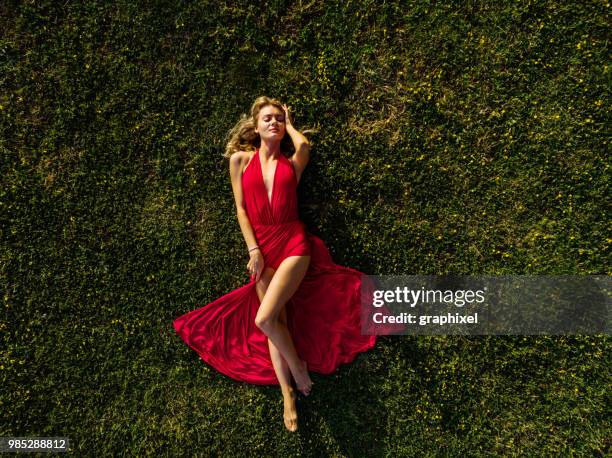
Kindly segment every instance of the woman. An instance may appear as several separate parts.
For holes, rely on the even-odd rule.
[[[207,362],[221,372],[235,379],[256,384],[279,384],[284,398],[284,424],[289,431],[297,431],[296,390],[308,396],[313,385],[308,370],[326,374],[334,372],[340,364],[351,362],[358,354],[375,346],[376,336],[361,335],[360,314],[361,295],[365,292],[371,297],[372,282],[362,283],[362,272],[335,264],[322,240],[307,231],[304,224],[298,217],[296,188],[309,159],[309,141],[292,124],[287,106],[274,99],[262,96],[251,106],[251,116],[243,119],[232,129],[224,156],[229,159],[229,167],[238,220],[249,254],[247,268],[251,276],[248,284],[176,319],[173,324],[180,337]],[[283,140],[288,134],[295,150],[288,158],[283,153]]]

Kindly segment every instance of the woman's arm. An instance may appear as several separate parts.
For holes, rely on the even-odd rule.
[[[243,195],[241,179],[242,177],[242,166],[244,153],[240,152],[233,154],[230,158],[230,176],[235,202],[238,222],[249,251],[250,259],[247,267],[250,272],[256,274],[257,281],[263,269],[263,256],[258,248],[251,250],[258,244],[250,221],[244,207]]]
[[[293,142],[295,148],[295,152],[289,160],[293,165],[296,175],[298,184],[302,173],[309,161],[309,157],[310,145],[307,138],[293,126],[290,118],[289,107],[286,105],[282,105],[285,112],[286,131],[290,136]]]
[[[243,153],[235,153],[230,158],[230,177],[234,196],[238,221],[245,240],[247,245],[247,250],[257,245],[256,239],[251,224],[244,207],[242,187],[241,179],[242,173]]]

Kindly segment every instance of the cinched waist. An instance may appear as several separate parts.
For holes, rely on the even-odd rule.
[[[268,224],[252,224],[252,228],[261,227],[279,226],[286,225],[300,223],[301,221],[300,219],[296,219],[294,220],[283,222],[279,222]]]

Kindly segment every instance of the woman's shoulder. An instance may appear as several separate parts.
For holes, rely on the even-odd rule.
[[[234,161],[235,164],[238,165],[241,171],[244,172],[246,168],[255,154],[255,151],[240,150],[233,153],[230,157],[230,161]]]

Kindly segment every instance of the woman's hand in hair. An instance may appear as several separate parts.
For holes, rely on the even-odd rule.
[[[291,125],[292,125],[290,114],[290,107],[289,107],[285,104],[282,105],[282,106],[285,113],[285,120],[286,126]]]

